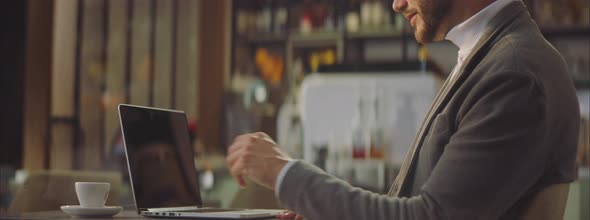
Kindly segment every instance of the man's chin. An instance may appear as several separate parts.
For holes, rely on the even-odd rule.
[[[424,30],[423,30],[417,29],[419,30],[414,31],[414,36],[417,42],[421,44],[426,44],[431,43],[436,41],[440,41],[444,40],[444,37],[435,37],[435,34],[430,33]]]
[[[421,44],[425,44],[433,42],[432,41],[432,39],[428,39],[424,33],[425,32],[416,30],[415,32],[414,30],[414,36],[417,42]]]

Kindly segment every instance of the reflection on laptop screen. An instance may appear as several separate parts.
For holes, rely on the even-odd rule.
[[[124,135],[131,181],[138,210],[139,209],[169,207],[192,206],[201,205],[197,173],[195,168],[185,114],[181,112],[176,112],[121,105],[120,110],[121,123]]]

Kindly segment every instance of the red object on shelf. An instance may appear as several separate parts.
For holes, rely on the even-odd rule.
[[[353,155],[352,155],[354,159],[362,159],[366,158],[366,151],[364,147],[360,147],[357,146],[353,147]]]
[[[312,31],[313,27],[312,21],[310,16],[306,15],[304,15],[301,17],[300,24],[300,31],[304,33],[308,33]]]

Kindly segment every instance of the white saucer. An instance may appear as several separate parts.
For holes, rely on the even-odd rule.
[[[62,211],[63,211],[69,215],[77,217],[110,217],[118,213],[122,210],[122,206],[107,206],[96,208],[90,208],[82,207],[78,205],[65,205],[60,207]]]

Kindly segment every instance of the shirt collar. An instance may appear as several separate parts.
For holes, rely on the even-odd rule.
[[[473,49],[483,34],[488,24],[492,18],[500,12],[500,10],[512,2],[521,0],[497,0],[468,19],[454,27],[447,33],[445,39],[452,42],[459,47],[458,60],[459,62],[463,62],[466,57]]]

